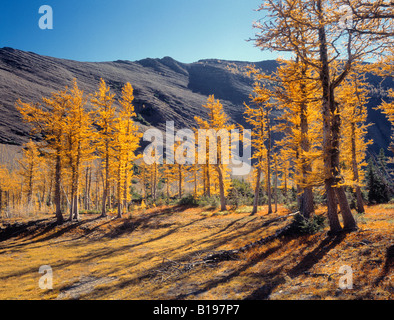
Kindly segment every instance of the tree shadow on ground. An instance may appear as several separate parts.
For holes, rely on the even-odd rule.
[[[89,219],[77,221],[68,221],[63,224],[59,226],[56,222],[49,223],[42,231],[37,234],[33,235],[30,239],[31,240],[35,240],[30,243],[36,243],[50,240],[58,238],[63,235],[77,228],[99,219],[99,217],[94,217]],[[56,229],[57,227],[59,229],[55,232],[50,234],[47,234]]]
[[[104,256],[111,257],[119,253],[126,252],[128,250],[148,244],[152,242],[160,240],[172,234],[177,232],[181,229],[185,227],[190,226],[206,218],[201,218],[192,221],[184,225],[177,226],[154,238],[137,243],[134,243],[117,248],[106,248],[104,247],[97,250],[97,252],[89,252],[87,255],[78,257],[81,261],[85,261],[87,259],[92,259]],[[98,240],[90,240],[93,241],[100,241]],[[157,256],[157,253],[154,254]]]
[[[386,253],[386,257],[385,264],[384,264],[380,275],[374,282],[374,286],[378,286],[394,267],[394,245],[388,247]]]
[[[342,233],[332,236],[328,236],[320,242],[320,244],[312,251],[307,254],[292,268],[285,273],[292,278],[295,278],[305,273],[309,270],[316,264],[331,250],[340,244],[346,237],[346,233]],[[268,299],[276,287],[286,282],[284,278],[279,276],[281,270],[276,270],[272,273],[273,279],[257,289],[244,299],[247,300],[264,300]],[[298,237],[297,235],[288,235],[284,238],[289,241]]]
[[[170,226],[169,224],[154,224],[155,220],[153,219],[171,215],[179,211],[186,210],[189,206],[183,206],[179,205],[177,206],[164,209],[158,208],[155,210],[146,214],[141,215],[137,217],[132,216],[124,220],[124,222],[114,229],[102,235],[104,237],[116,238],[132,232],[137,228],[142,229],[155,229],[166,228]]]
[[[44,219],[27,222],[11,224],[0,232],[0,243],[19,236],[24,234],[29,244],[37,243],[58,238],[76,229],[83,227],[84,234],[81,236],[73,239],[77,240],[91,234],[105,225],[110,223],[113,220],[109,217],[103,217],[99,215],[86,219],[83,218],[78,221],[66,221],[60,225],[56,222],[54,218]],[[117,237],[131,232],[137,227],[150,227],[149,222],[153,219],[160,216],[165,216],[184,209],[184,206],[177,206],[161,210],[163,209],[158,209],[150,213],[131,220],[131,224],[126,221],[114,230],[104,234],[99,238],[106,237]],[[91,228],[88,226],[91,222],[103,220],[103,222]],[[10,246],[9,244],[7,248],[23,247],[26,243]],[[58,231],[51,233],[51,232],[56,229]]]
[[[145,215],[142,215],[136,218],[132,216],[124,219],[123,223],[118,226],[114,229],[109,232],[103,234],[103,237],[117,238],[129,233],[133,232],[136,228],[145,229],[147,228],[152,229],[156,229],[169,227],[169,225],[154,225],[150,223],[156,218],[162,217],[175,213],[178,209],[169,208],[160,211],[156,211],[156,210]]]
[[[281,270],[274,270],[276,271],[265,275],[268,277],[273,278],[273,280],[269,281],[262,286],[255,290],[250,294],[246,297],[245,296],[244,300],[268,300],[272,292],[275,288],[281,284],[285,283],[285,282],[284,278],[279,276]]]
[[[255,256],[230,273],[216,278],[201,285],[192,292],[177,293],[172,299],[186,299],[188,296],[201,294],[229,281],[233,278],[239,276],[241,273],[280,249],[283,243],[276,246],[265,251]],[[135,277],[113,284],[101,288],[100,292],[95,292],[93,297],[100,299],[101,296],[105,296],[111,293],[124,288],[129,287],[137,286],[141,285],[142,281],[147,281],[156,284],[158,272],[163,266],[164,262],[147,269],[141,274]],[[194,220],[184,225],[178,226],[169,230],[163,234],[150,240],[128,245],[115,249],[106,249],[102,248],[96,252],[90,252],[88,256],[83,256],[79,257],[80,260],[91,259],[95,257],[106,256],[112,256],[124,252],[133,248],[143,246],[151,242],[159,240],[172,234],[183,228],[191,225],[205,219],[205,217],[200,219]],[[203,254],[217,248],[221,245],[232,241],[237,235],[229,235],[218,239],[211,239],[212,243],[201,251],[195,250],[188,252],[177,258],[177,262],[190,262],[191,257]],[[150,252],[143,258],[148,260],[154,257],[169,256],[174,252],[182,252],[183,248],[191,244],[187,243],[173,248],[165,248],[158,252]],[[201,266],[171,278],[171,281],[177,281],[184,277],[188,277],[190,272],[200,272],[204,266]],[[241,234],[245,235],[253,232],[257,230],[258,225],[250,230],[246,230]],[[141,262],[135,262],[124,268],[128,269],[139,264]],[[199,245],[201,240],[205,242],[204,238],[199,240],[196,245]],[[213,264],[209,267],[217,267],[217,264]],[[280,272],[281,268],[279,268],[275,272]],[[267,274],[263,276],[267,279]]]
[[[0,231],[0,242],[6,241],[12,238],[18,237],[20,235],[27,232],[32,228],[37,228],[41,226],[42,226],[43,222],[47,221],[46,219],[42,219],[40,220],[36,220],[25,223],[20,223],[10,224],[6,226],[7,227]]]
[[[245,264],[240,267],[229,274],[225,276],[214,280],[206,282],[203,288],[192,291],[188,293],[178,295],[175,299],[178,300],[182,300],[188,298],[189,296],[202,294],[214,288],[219,286],[221,284],[225,283],[238,276],[243,272],[265,258],[277,251],[282,245],[277,246],[269,249],[264,252],[259,254],[251,259]],[[279,268],[275,273],[280,272]]]
[[[340,233],[340,234],[329,236],[322,240],[318,247],[309,253],[295,266],[287,274],[292,278],[298,277],[303,274],[309,270],[317,263],[331,250],[341,243],[346,237],[346,233]]]

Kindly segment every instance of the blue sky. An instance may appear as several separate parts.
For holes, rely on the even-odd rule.
[[[0,47],[11,47],[44,55],[83,61],[139,60],[147,57],[156,58],[170,56],[179,61],[189,63],[200,59],[215,58],[229,60],[258,61],[277,58],[269,53],[263,52],[245,40],[254,36],[255,32],[251,24],[260,18],[261,13],[255,12],[263,0],[106,0],[2,0],[0,6]],[[37,24],[41,16],[38,12],[40,5],[50,5],[53,10],[53,30],[41,30]]]

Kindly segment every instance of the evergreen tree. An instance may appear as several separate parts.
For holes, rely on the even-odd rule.
[[[368,192],[368,199],[369,203],[373,204],[380,203],[387,203],[390,199],[388,187],[384,180],[381,170],[380,165],[375,165],[374,161],[371,156],[368,162],[368,166],[366,176],[366,180]]]

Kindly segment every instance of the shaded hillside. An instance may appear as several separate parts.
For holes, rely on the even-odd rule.
[[[49,96],[51,92],[59,90],[70,84],[72,79],[76,78],[80,87],[87,93],[94,93],[101,77],[108,83],[116,94],[120,95],[122,86],[127,82],[131,83],[135,90],[135,105],[142,127],[151,125],[164,129],[166,121],[175,121],[176,127],[187,127],[194,124],[194,116],[205,114],[202,105],[206,103],[208,95],[213,94],[222,101],[225,110],[234,122],[243,124],[243,102],[248,101],[251,90],[251,81],[242,75],[231,73],[227,68],[229,61],[222,61],[214,59],[200,61],[190,64],[181,63],[169,57],[161,59],[145,59],[135,62],[119,60],[112,62],[81,62],[54,58],[4,47],[0,52],[0,143],[11,144],[20,144],[26,141],[29,131],[28,125],[23,124],[14,104],[18,98],[26,102],[40,102],[40,97]],[[370,120],[377,125],[370,127],[369,138],[374,138],[373,150],[387,149],[390,135],[390,126],[380,112],[372,109],[381,101],[380,93],[377,89],[370,102]],[[254,63],[267,72],[273,72],[277,66],[276,61],[263,61]],[[381,78],[371,77],[371,83],[376,87],[380,86]],[[239,66],[246,66],[249,62],[230,62]],[[384,87],[394,87],[392,81],[385,81]]]

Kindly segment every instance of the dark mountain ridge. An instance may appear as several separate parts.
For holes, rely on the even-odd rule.
[[[238,61],[225,61],[214,59],[201,60],[195,63],[185,64],[168,57],[157,59],[149,58],[133,62],[122,60],[110,62],[81,62],[55,58],[9,48],[1,48],[0,56],[0,143],[19,145],[27,141],[29,134],[29,127],[23,123],[19,113],[15,108],[15,101],[19,98],[25,102],[40,102],[42,96],[49,96],[51,92],[60,90],[71,83],[72,79],[76,78],[80,87],[89,95],[97,89],[100,78],[104,79],[119,98],[124,84],[129,81],[134,89],[135,98],[134,103],[142,129],[151,125],[164,130],[166,121],[174,121],[177,128],[188,127],[194,124],[194,116],[206,114],[201,106],[206,103],[207,95],[214,94],[222,103],[225,110],[234,123],[245,125],[243,117],[244,103],[248,101],[251,90],[251,80],[240,73],[233,73],[228,68],[229,63],[240,68],[252,63]],[[378,77],[369,75],[368,80],[375,89],[369,103],[369,121],[375,124],[369,128],[368,138],[374,140],[371,151],[376,152],[381,148],[387,149],[390,136],[390,125],[381,112],[373,109],[380,103],[385,89],[394,87],[392,79],[383,81]],[[279,64],[274,60],[253,63],[268,73],[275,71]]]

